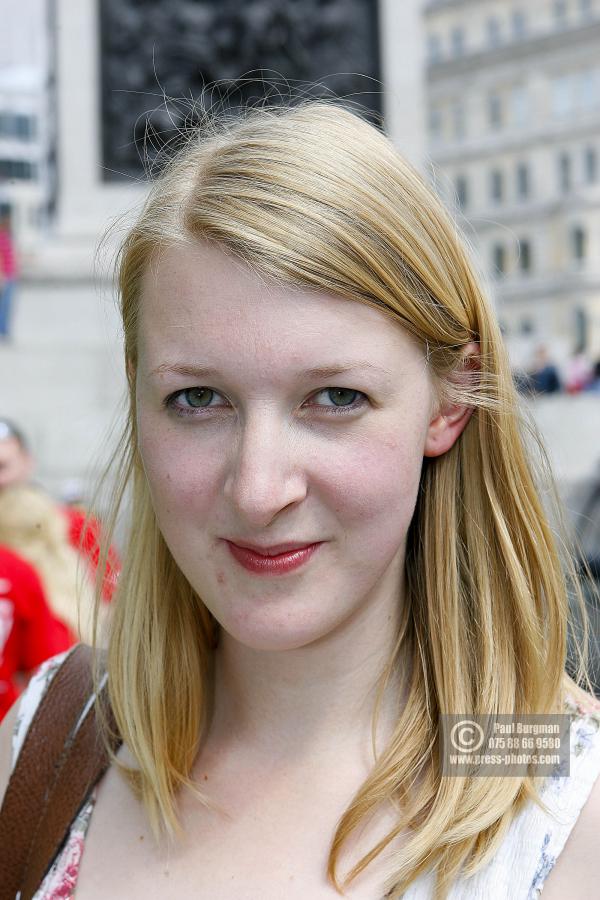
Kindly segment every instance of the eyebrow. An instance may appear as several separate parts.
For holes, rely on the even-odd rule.
[[[300,378],[326,379],[337,375],[364,369],[390,377],[392,373],[387,370],[368,361],[339,362],[326,366],[319,366],[302,369],[295,374]],[[183,364],[164,363],[150,371],[149,375],[175,374],[200,380],[222,375],[219,369],[214,367]]]

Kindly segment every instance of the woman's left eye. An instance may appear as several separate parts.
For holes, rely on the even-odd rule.
[[[180,415],[198,415],[198,410],[213,408],[210,404],[211,398],[222,396],[209,387],[192,387],[171,394],[165,401],[165,405]],[[356,411],[368,402],[366,395],[358,390],[333,387],[320,390],[313,394],[313,398],[324,394],[334,401],[330,404],[315,404],[319,407],[327,410],[328,414],[344,414]]]
[[[323,393],[331,397],[335,397],[333,407],[325,407],[335,414],[339,413],[352,412],[361,407],[367,402],[367,398],[365,394],[357,390],[351,389],[333,387],[324,389],[312,396],[316,397]],[[348,399],[348,395],[360,398],[354,400],[350,403],[343,402]],[[339,406],[338,401],[342,401]]]

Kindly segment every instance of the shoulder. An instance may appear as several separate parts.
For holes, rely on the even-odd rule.
[[[561,811],[571,810],[572,825],[568,828],[564,845],[550,871],[543,887],[543,900],[559,900],[571,894],[576,884],[578,896],[595,896],[598,891],[598,878],[597,865],[600,829],[600,701],[589,695],[570,701],[568,708],[571,714],[571,779],[562,779],[565,784],[564,791],[570,794],[567,801],[561,802]]]
[[[564,897],[569,896],[575,884],[579,896],[595,896],[598,890],[598,871],[597,864],[600,845],[599,841],[600,831],[600,778],[596,778],[594,785],[566,842],[564,849],[558,858],[546,881],[543,891],[543,900],[563,900]]]

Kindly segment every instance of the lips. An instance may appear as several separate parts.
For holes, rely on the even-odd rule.
[[[269,554],[261,553],[228,540],[227,545],[232,556],[243,568],[257,575],[281,575],[294,570],[307,563],[312,556],[317,553],[323,541],[302,546],[287,544],[274,545],[269,548],[263,547],[263,551],[269,550]],[[291,548],[274,554],[273,551],[281,547]]]
[[[316,541],[291,541],[269,546],[262,546],[239,540],[230,540],[229,542],[240,548],[249,550],[266,557],[272,557],[284,553],[292,552],[306,548],[318,542]]]

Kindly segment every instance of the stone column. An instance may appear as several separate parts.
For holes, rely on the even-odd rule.
[[[382,77],[384,88],[384,112],[388,132],[398,148],[418,169],[423,170],[425,163],[425,118],[424,73],[425,36],[421,10],[423,0],[380,0],[379,10]]]

